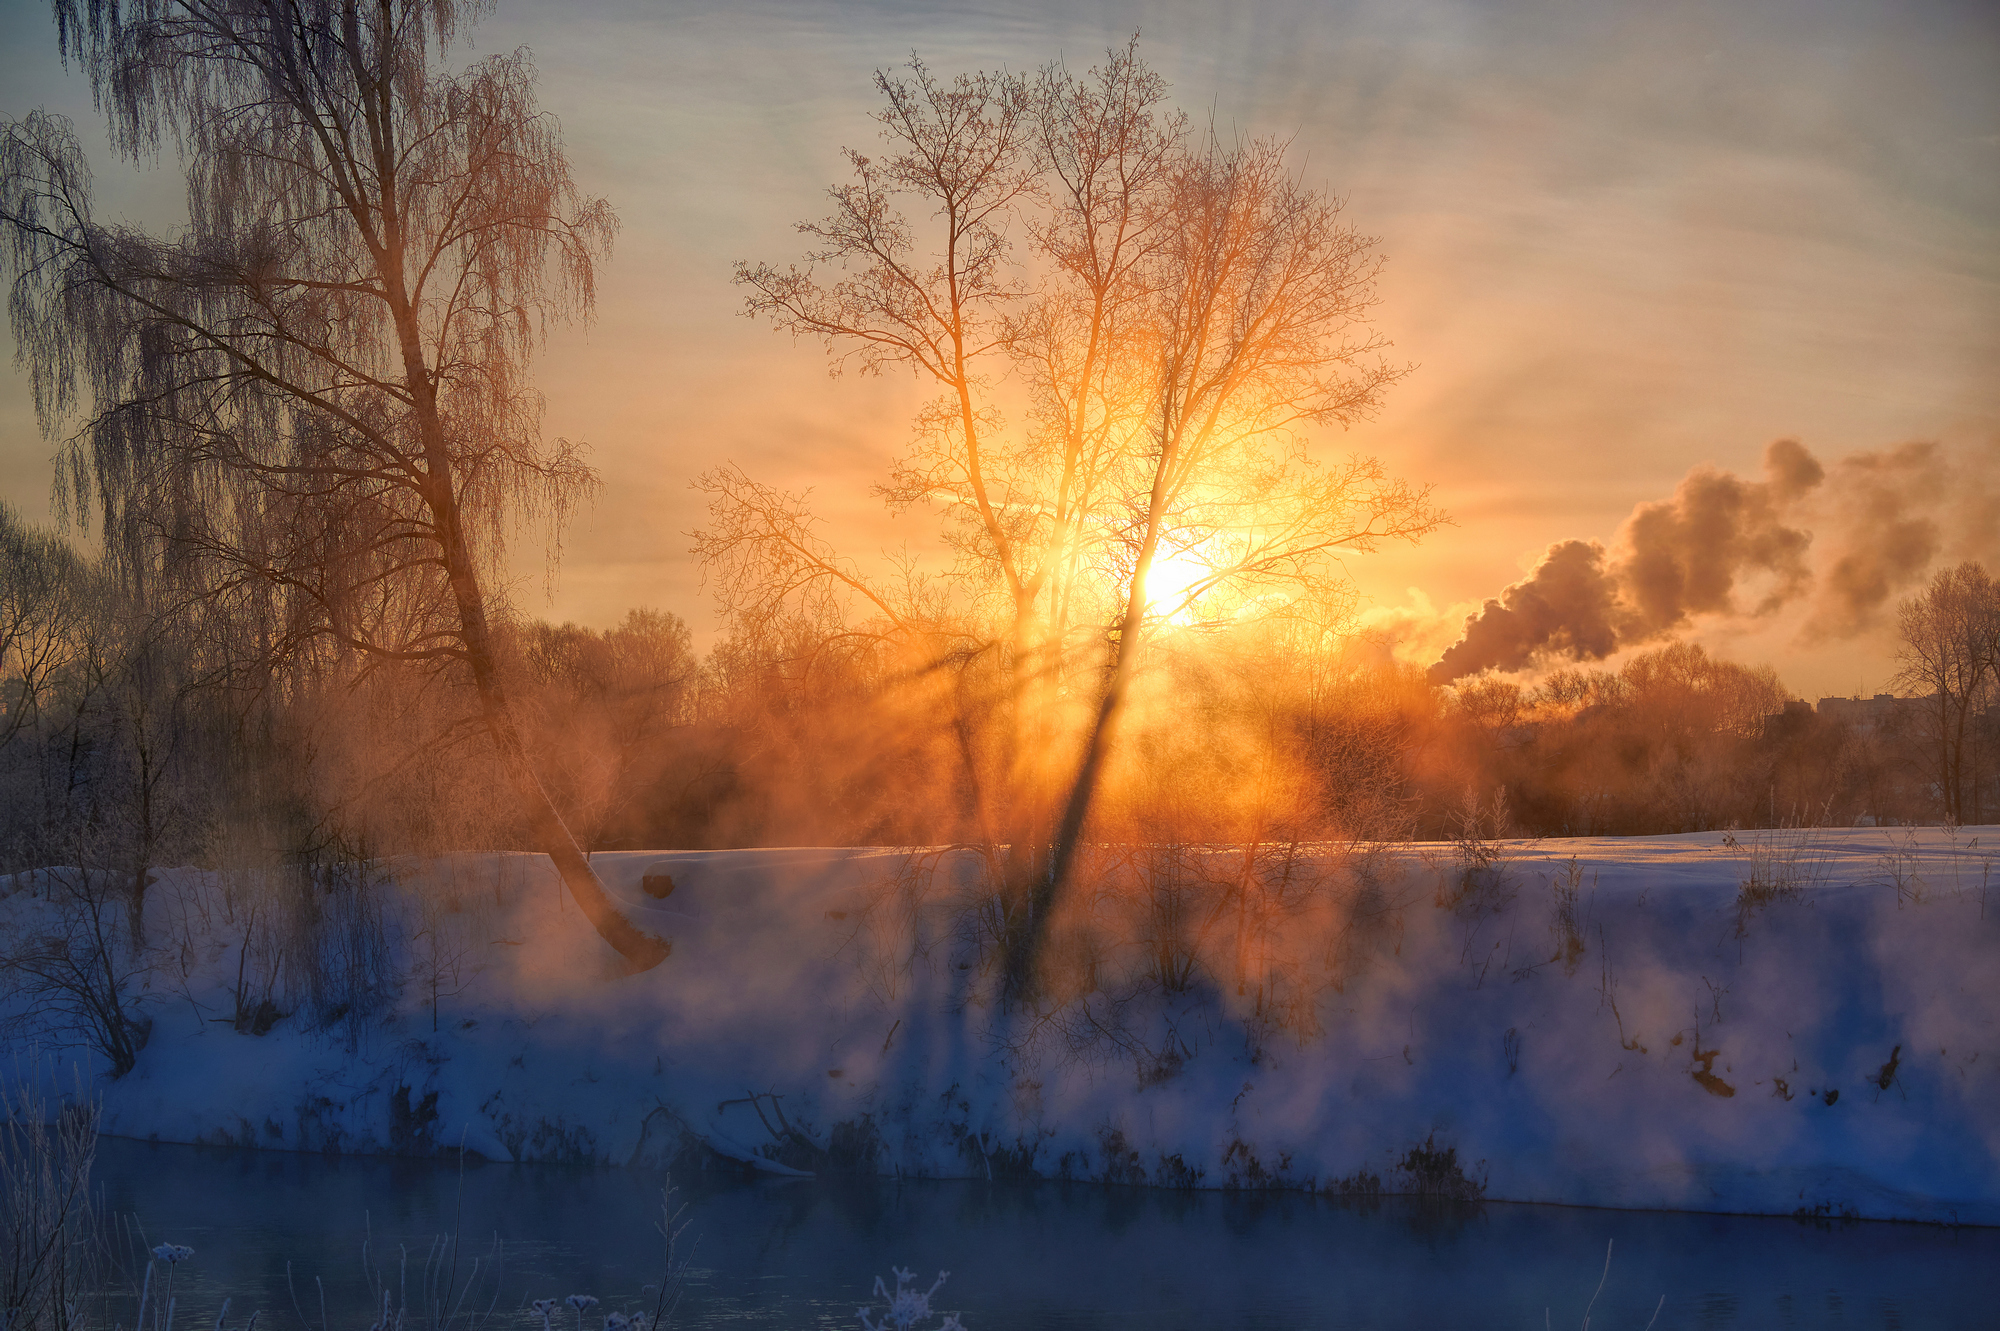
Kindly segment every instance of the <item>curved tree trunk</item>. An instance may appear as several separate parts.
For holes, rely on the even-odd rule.
[[[401,235],[392,230],[380,266],[396,323],[405,374],[421,438],[425,468],[423,495],[431,514],[459,620],[458,637],[479,695],[484,719],[502,765],[541,848],[549,856],[566,888],[599,935],[621,955],[627,975],[651,969],[671,955],[671,943],[636,927],[611,898],[532,769],[514,724],[497,669],[484,597],[465,530],[449,452],[446,448],[434,381],[425,358],[403,277]]]
[[[540,847],[549,856],[570,894],[600,936],[622,956],[627,975],[649,970],[671,954],[671,942],[637,928],[611,898],[532,769],[514,723],[496,667],[482,593],[466,543],[447,469],[432,471],[430,499],[460,620],[460,637],[479,695],[486,725],[504,769]]]
[[[532,770],[501,697],[481,691],[488,729],[538,843],[553,862],[567,890],[600,936],[623,957],[625,974],[639,973],[658,965],[671,954],[672,943],[635,926],[612,899]]]

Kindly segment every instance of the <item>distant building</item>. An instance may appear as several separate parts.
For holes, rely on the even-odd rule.
[[[1847,722],[1858,731],[1873,731],[1890,724],[1899,718],[1919,712],[1930,698],[1900,698],[1890,693],[1878,693],[1869,698],[1823,697],[1817,704],[1817,714],[1822,718]]]
[[[1812,705],[1802,699],[1793,699],[1785,702],[1782,712],[1763,715],[1762,733],[1768,738],[1789,737],[1803,732],[1811,724],[1814,714]]]
[[[1816,705],[1801,699],[1787,700],[1782,711],[1764,715],[1762,732],[1768,738],[1797,736],[1810,727],[1814,719],[1842,723],[1854,732],[1867,734],[1901,727],[1905,719],[1917,716],[1934,700],[1934,696],[1901,697],[1888,693],[1878,693],[1870,697],[1822,697]]]

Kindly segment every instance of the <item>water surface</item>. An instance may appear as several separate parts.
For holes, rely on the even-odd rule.
[[[1489,1328],[1579,1325],[1613,1243],[1611,1270],[1590,1317],[1593,1329],[1643,1328],[1663,1295],[1658,1328],[1967,1327],[1996,1324],[1989,1277],[2000,1268],[2000,1230],[1498,1205],[1442,1212],[1393,1198],[1367,1208],[1294,1195],[1191,1193],[1050,1183],[1026,1185],[868,1180],[692,1185],[682,1193],[694,1255],[679,1302],[679,1325],[700,1328],[853,1327],[875,1277],[896,1265],[953,1273],[937,1301],[974,1331],[1038,1328]],[[486,1331],[539,1331],[526,1301],[588,1292],[607,1310],[651,1310],[661,1262],[658,1175],[483,1163],[472,1166],[105,1141],[100,1142],[97,1177],[110,1209],[136,1218],[148,1241],[190,1244],[197,1256],[177,1273],[183,1327],[210,1327],[222,1297],[231,1298],[230,1328],[260,1309],[259,1331],[360,1331],[372,1322],[371,1278],[419,1297],[426,1253],[437,1234],[463,1227],[460,1283],[479,1257]],[[499,1245],[499,1280],[487,1282],[485,1259]]]

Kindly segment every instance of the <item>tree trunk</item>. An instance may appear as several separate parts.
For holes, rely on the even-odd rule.
[[[422,494],[431,513],[459,620],[459,639],[478,692],[487,728],[538,844],[550,858],[567,889],[599,935],[621,955],[627,975],[651,969],[670,956],[672,943],[635,927],[611,898],[533,771],[512,720],[496,666],[482,589],[467,539],[436,397],[402,276],[402,242],[393,232],[381,268],[397,328],[406,381],[415,409],[425,466]]]
[[[1054,838],[1047,871],[1036,876],[1026,929],[1026,944],[1008,958],[1007,987],[1009,997],[1025,997],[1040,985],[1039,969],[1050,919],[1061,897],[1067,892],[1084,829],[1138,657],[1145,616],[1144,583],[1156,555],[1160,505],[1157,494],[1121,621],[1116,658]]]
[[[432,467],[427,497],[435,519],[460,622],[460,637],[481,703],[484,718],[502,765],[541,848],[548,855],[569,892],[599,935],[623,957],[627,975],[648,970],[667,959],[672,943],[635,927],[611,898],[532,769],[511,716],[496,666],[481,588],[464,537],[449,468],[438,435],[433,408],[428,432],[434,447],[427,450]]]
[[[155,837],[152,796],[157,775],[153,768],[150,751],[145,741],[142,720],[133,720],[136,748],[139,760],[139,840],[136,865],[128,899],[128,946],[131,954],[136,960],[145,948],[145,895],[153,880],[150,863]]]
[[[600,936],[624,958],[624,974],[635,974],[655,967],[671,955],[672,942],[641,930],[630,921],[607,892],[531,768],[497,688],[490,696],[483,687],[481,693],[488,728],[537,841],[555,866],[567,890]]]
[[[146,894],[154,879],[146,856],[143,851],[134,871],[127,898],[127,938],[129,953],[136,959],[143,953],[145,945],[145,927],[144,922]]]
[[[447,551],[459,557],[449,562],[459,603],[464,641],[489,734],[538,843],[551,860],[574,900],[601,937],[623,957],[627,975],[649,970],[671,954],[671,943],[634,926],[608,893],[534,773],[514,725],[494,663],[486,620],[475,578],[460,541],[446,541]],[[456,522],[448,530],[456,537]]]

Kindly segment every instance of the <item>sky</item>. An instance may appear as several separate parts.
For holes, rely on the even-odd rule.
[[[1795,438],[1838,477],[1876,474],[1839,461],[1933,441],[1946,463],[1911,477],[1908,503],[1938,505],[1928,562],[1902,569],[1875,612],[1833,634],[1809,595],[1770,614],[1697,614],[1682,630],[1725,656],[1770,663],[1804,696],[1884,689],[1893,669],[1887,611],[1931,569],[1972,556],[2000,565],[2000,5],[1967,2],[1441,3],[1437,0],[1007,1],[972,6],[889,3],[545,4],[503,0],[474,32],[480,51],[531,49],[583,189],[609,197],[623,223],[591,325],[556,331],[537,364],[549,435],[587,441],[604,487],[566,533],[558,576],[543,577],[538,540],[519,544],[512,595],[524,613],[606,627],[638,604],[674,611],[711,641],[717,617],[687,548],[704,512],[688,481],[725,460],[813,498],[829,539],[856,555],[933,543],[934,517],[892,517],[870,493],[907,442],[921,387],[906,378],[830,378],[823,352],[742,317],[732,263],[798,257],[794,222],[820,215],[844,145],[871,146],[872,72],[918,53],[939,72],[1088,65],[1134,33],[1182,107],[1233,135],[1284,137],[1301,176],[1336,193],[1387,258],[1376,321],[1415,369],[1371,422],[1315,438],[1321,454],[1369,453],[1433,493],[1456,523],[1419,546],[1354,560],[1352,571],[1382,628],[1400,633],[1411,660],[1434,659],[1480,602],[1524,577],[1554,541],[1615,541],[1634,506],[1665,500],[1704,463],[1754,481],[1772,440]],[[0,116],[44,106],[77,119],[99,180],[99,215],[170,226],[181,204],[178,176],[114,164],[82,79],[61,67],[47,5],[0,0]],[[0,373],[0,498],[47,518],[53,446],[38,435],[22,374]],[[1836,552],[1869,539],[1866,489],[1830,487],[1790,519],[1814,532],[1812,575],[1826,584]]]

